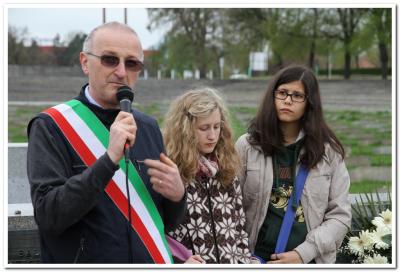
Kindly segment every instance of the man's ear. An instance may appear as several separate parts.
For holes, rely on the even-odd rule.
[[[88,63],[88,59],[86,54],[82,52],[80,52],[80,60],[82,71],[83,71],[85,75],[88,75],[89,74]]]

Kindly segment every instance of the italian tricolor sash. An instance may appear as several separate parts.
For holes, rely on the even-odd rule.
[[[56,106],[43,111],[52,118],[64,134],[76,152],[87,166],[93,165],[97,159],[105,153],[109,142],[109,131],[94,114],[94,113],[78,100],[73,100]],[[128,172],[132,224],[132,228],[137,232],[155,263],[173,263],[172,258],[164,233],[164,225],[160,215],[149,193],[134,166],[129,161]],[[105,191],[126,218],[128,218],[127,196],[125,180],[126,174],[126,170],[125,161],[122,159],[119,163],[120,169],[117,170],[105,189]]]

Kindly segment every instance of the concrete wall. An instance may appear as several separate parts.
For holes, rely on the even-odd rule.
[[[17,77],[30,75],[51,76],[84,76],[84,75],[80,66],[68,67],[69,66],[62,67],[64,66],[42,65],[8,65],[8,77]]]
[[[26,159],[27,147],[27,143],[25,144],[9,144],[8,151],[8,204],[25,203],[31,203],[29,184],[27,177],[27,168]]]

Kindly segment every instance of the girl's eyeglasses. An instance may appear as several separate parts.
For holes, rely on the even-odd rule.
[[[302,93],[296,92],[294,92],[290,94],[287,90],[283,89],[279,89],[274,91],[274,97],[280,100],[285,100],[289,95],[290,97],[292,102],[296,102],[300,103],[305,101],[307,97],[307,95]]]

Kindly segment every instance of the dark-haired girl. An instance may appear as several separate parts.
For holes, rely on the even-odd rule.
[[[267,90],[255,117],[250,123],[248,133],[240,137],[235,145],[241,159],[243,171],[239,178],[243,194],[243,204],[246,215],[246,230],[249,234],[249,246],[253,253],[271,263],[335,263],[336,251],[340,246],[351,224],[351,208],[348,196],[350,180],[344,161],[344,149],[338,139],[324,121],[318,82],[313,73],[307,68],[300,66],[290,66],[280,71],[270,80]]]

